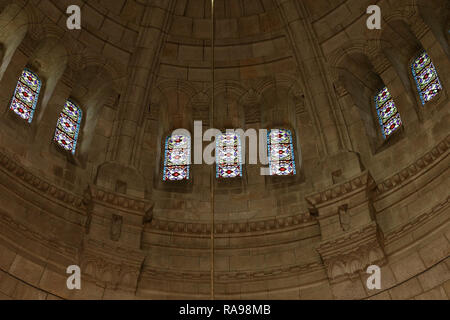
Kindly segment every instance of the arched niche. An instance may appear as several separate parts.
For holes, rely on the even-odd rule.
[[[42,120],[49,102],[59,81],[64,73],[68,62],[68,54],[64,46],[59,39],[53,38],[47,38],[38,42],[37,46],[30,56],[28,64],[35,73],[38,74],[41,79],[43,84],[40,95],[35,117],[34,122],[38,123]]]
[[[213,127],[223,131],[227,129],[232,129],[245,128],[245,113],[243,107],[240,102],[240,96],[233,91],[226,88],[215,93],[214,102],[214,120]]]
[[[406,22],[402,20],[398,19],[387,22],[382,30],[381,39],[381,49],[383,53],[389,61],[391,66],[394,68],[396,76],[401,80],[402,86],[401,88],[391,88],[391,90],[405,90],[407,100],[402,104],[408,113],[408,115],[404,113],[404,117],[413,115],[413,111],[417,114],[420,110],[419,106],[415,97],[417,93],[414,85],[411,81],[411,60],[422,50],[422,46]],[[414,108],[410,108],[410,106],[414,106]]]
[[[0,63],[0,80],[2,79],[5,72],[10,63],[15,51],[23,40],[28,30],[28,22],[27,15],[21,7],[14,3],[4,6],[0,14],[0,43],[2,44],[1,48]]]
[[[289,87],[284,85],[280,85],[275,83],[267,87],[261,92],[261,127],[268,130],[275,129],[285,129],[290,130],[292,137],[292,144],[294,149],[295,175],[291,176],[274,176],[268,175],[264,176],[264,181],[267,189],[281,187],[291,184],[303,183],[305,180],[303,165],[303,143],[307,141],[309,133],[306,129],[306,119],[309,119],[309,114],[306,111],[304,103],[305,96],[294,87]],[[298,121],[301,119],[300,112],[306,112],[303,116],[305,121],[303,124]],[[263,166],[268,168],[268,165]]]
[[[73,99],[78,102],[79,107],[83,109],[83,121],[81,127],[78,144],[77,157],[79,161],[83,166],[88,162],[99,164],[105,161],[106,157],[109,140],[112,135],[112,128],[116,113],[118,95],[113,86],[113,80],[110,74],[102,66],[88,66],[77,72],[74,79],[74,85],[69,98]]]
[[[450,2],[446,0],[418,0],[417,5],[419,9],[419,13],[424,21],[429,27],[445,52],[449,58],[450,56]]]
[[[347,105],[343,113],[345,120],[349,129],[351,139],[356,151],[368,157],[378,152],[387,146],[398,140],[402,134],[402,129],[391,135],[389,139],[384,139],[379,124],[374,101],[374,97],[385,85],[379,74],[375,73],[372,63],[366,55],[360,52],[355,51],[347,54],[341,59],[337,67],[338,82],[351,97],[352,106]],[[394,101],[398,108],[398,104],[394,96]]]

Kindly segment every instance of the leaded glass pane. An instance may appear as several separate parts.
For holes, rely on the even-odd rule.
[[[36,74],[27,69],[25,69],[20,76],[11,102],[10,109],[19,116],[23,119],[31,123],[32,121],[38,98],[41,87],[41,83],[39,79]]]
[[[386,137],[390,135],[399,128],[401,127],[402,123],[400,116],[398,113],[393,117],[383,126],[384,132],[384,134]]]
[[[426,52],[423,52],[416,58],[411,67],[414,79],[415,80],[420,99],[423,105],[427,102],[431,100],[442,90],[442,86],[439,80],[437,72],[430,58]]]
[[[163,175],[163,181],[178,181],[185,180],[189,179],[190,161],[190,147],[191,149],[190,137],[182,135],[172,135],[166,138],[165,149],[165,155]]]
[[[292,135],[290,130],[282,129],[271,129],[268,134],[268,146],[269,160],[270,174],[280,176],[295,175],[296,173],[294,157],[294,151],[292,141]]]
[[[54,139],[64,150],[69,151],[73,154],[75,154],[78,137],[82,118],[82,112],[80,108],[75,105],[71,100],[67,100],[64,106],[57,123],[57,127]]]
[[[218,136],[216,140],[216,178],[233,178],[242,176],[241,144],[240,139],[238,135],[234,133],[228,133],[228,132]]]
[[[392,134],[396,130],[401,126],[401,119],[397,109],[389,91],[387,87],[383,87],[375,97],[375,103],[380,125],[382,130],[383,137],[386,138]]]

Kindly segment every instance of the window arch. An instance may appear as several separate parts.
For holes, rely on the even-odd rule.
[[[190,162],[191,144],[190,137],[185,135],[171,135],[166,138],[165,147],[165,157],[163,173],[163,181],[175,181],[188,180],[190,171]]]
[[[54,138],[58,145],[62,147],[64,150],[69,151],[73,154],[75,154],[77,142],[79,134],[80,126],[82,118],[82,111],[73,101],[67,100],[58,120]]]
[[[268,151],[270,174],[271,175],[283,176],[294,175],[296,174],[296,169],[294,155],[293,141],[291,131],[286,129],[270,129],[267,136]]]
[[[240,137],[235,133],[228,132],[218,136],[216,140],[216,178],[229,178],[242,177],[242,165],[241,142]]]
[[[37,75],[28,69],[24,69],[20,77],[15,90],[10,107],[10,109],[23,119],[30,123],[32,122],[39,95],[41,88],[41,81]]]
[[[414,79],[415,80],[420,99],[423,105],[431,100],[442,90],[442,86],[439,80],[435,67],[430,58],[428,54],[424,51],[415,59],[411,66]]]
[[[400,115],[392,97],[387,87],[383,87],[378,93],[375,97],[375,104],[380,126],[382,131],[383,137],[385,139],[395,132],[399,128],[402,126],[402,121]]]

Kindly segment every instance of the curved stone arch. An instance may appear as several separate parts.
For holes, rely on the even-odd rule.
[[[74,63],[70,66],[72,66],[76,69],[82,69],[93,66],[96,66],[104,68],[106,72],[107,72],[111,75],[113,88],[115,91],[120,93],[124,90],[126,82],[126,67],[112,62],[109,60],[104,58],[97,54],[91,52],[87,50],[84,50],[77,55],[73,55],[74,59],[70,60]]]
[[[247,88],[244,87],[241,82],[233,80],[219,80],[221,81],[216,81],[214,87],[214,95],[217,96],[226,92],[237,98],[237,100],[247,92]],[[210,87],[205,91],[211,98],[212,92],[212,87]]]
[[[28,28],[28,33],[33,40],[37,40],[41,38],[43,36],[44,32],[43,28],[40,23],[39,13],[37,7],[29,2],[27,2],[27,3],[23,5],[23,9],[26,14],[28,18],[28,25],[32,27]]]
[[[375,40],[370,42],[369,47],[366,40],[361,39],[361,40],[348,41],[341,46],[335,50],[329,55],[328,60],[330,67],[330,77],[333,83],[338,81],[338,70],[341,66],[346,57],[354,53],[357,53],[365,55],[370,59],[370,57],[374,57],[377,53],[381,51],[379,44],[379,41]]]
[[[162,93],[166,89],[170,89],[175,88],[179,91],[180,91],[186,94],[189,98],[190,101],[197,93],[197,89],[192,85],[189,82],[181,80],[173,79],[164,79],[166,80],[159,81],[156,83],[155,88],[158,88]]]

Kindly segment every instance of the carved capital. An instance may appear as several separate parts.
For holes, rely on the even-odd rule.
[[[322,242],[317,250],[319,253],[327,269],[327,273],[330,281],[338,281],[344,278],[350,278],[358,276],[358,272],[364,272],[369,265],[375,264],[379,266],[383,265],[386,261],[385,254],[381,243],[379,234],[376,223],[374,222],[367,226],[338,238],[331,241],[326,241]]]

